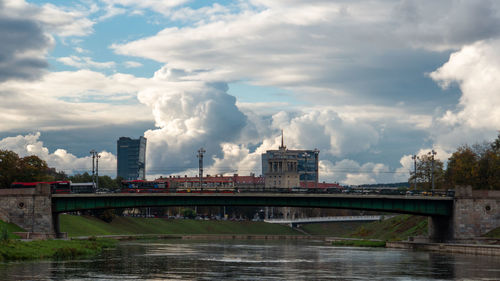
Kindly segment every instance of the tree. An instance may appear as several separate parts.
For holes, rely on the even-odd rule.
[[[411,175],[408,181],[412,183],[417,179],[418,186],[422,189],[430,190],[432,187],[432,157],[428,155],[421,155],[417,161],[416,174]],[[434,180],[436,189],[441,188],[444,183],[444,177],[443,162],[438,159],[434,159]]]
[[[0,187],[5,188],[9,187],[15,180],[17,174],[17,170],[19,159],[18,155],[12,151],[4,150],[0,150]]]
[[[495,141],[491,143],[476,144],[472,146],[466,145],[459,147],[457,151],[453,153],[448,162],[446,173],[446,179],[450,186],[453,187],[457,185],[469,185],[473,187],[473,189],[500,189],[500,133]]]
[[[453,187],[457,185],[470,185],[474,184],[477,180],[478,160],[479,157],[475,151],[470,147],[465,145],[460,147],[459,147],[457,151],[452,154],[448,161],[448,164],[445,176],[447,183]]]
[[[18,161],[17,174],[16,181],[30,182],[49,181],[54,180],[49,174],[49,168],[46,162],[35,155],[30,155],[32,156],[27,156],[22,158]]]
[[[92,182],[92,176],[87,172],[86,172],[82,174],[74,174],[74,175],[69,177],[70,180],[75,183],[83,183]]]

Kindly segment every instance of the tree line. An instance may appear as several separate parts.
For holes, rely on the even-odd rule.
[[[446,168],[444,168],[444,163],[438,159],[433,159],[432,155],[420,155],[416,162],[416,171],[412,172],[408,180],[412,187],[415,188],[415,179],[417,183],[417,189],[429,190],[432,186],[432,176],[434,173],[435,189],[444,189],[453,188],[456,186],[470,186],[474,189],[496,190],[500,189],[500,133],[497,138],[492,142],[477,143],[473,145],[461,145],[451,156],[447,162]],[[432,166],[434,161],[434,171]]]
[[[64,181],[68,180],[75,183],[92,182],[92,176],[87,172],[81,174],[77,174],[69,176],[62,171],[58,171],[54,168],[50,168],[45,161],[34,155],[23,157],[19,157],[19,155],[12,151],[6,150],[0,150],[0,188],[8,188],[14,182],[37,182],[60,181]],[[116,189],[120,186],[121,178],[113,179],[105,174],[104,176],[99,176],[99,188],[112,189]]]

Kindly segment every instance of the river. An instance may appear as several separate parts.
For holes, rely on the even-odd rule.
[[[255,240],[243,241],[235,240],[227,241],[157,240],[145,241],[121,242],[116,249],[109,250],[92,260],[18,262],[0,263],[0,280],[182,280],[500,280],[500,258],[496,257],[423,252],[378,248],[360,248],[327,246],[324,242],[270,241]]]

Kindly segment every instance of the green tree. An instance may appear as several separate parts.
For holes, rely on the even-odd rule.
[[[92,176],[87,172],[86,172],[82,174],[75,174],[69,177],[69,181],[70,180],[75,183],[83,183],[92,182]]]
[[[457,151],[452,154],[448,161],[448,164],[445,176],[447,183],[453,187],[457,185],[471,185],[476,183],[477,179],[478,164],[478,160],[479,156],[477,154],[470,146],[466,145],[459,147]]]
[[[13,181],[14,182],[17,175],[18,168],[19,156],[15,153],[11,151],[5,150],[0,150],[0,187],[5,188],[9,187]]]
[[[457,151],[453,153],[448,162],[446,173],[446,179],[450,186],[453,187],[457,185],[470,185],[475,189],[500,189],[500,133],[497,138],[492,143],[476,144],[472,146],[466,145],[459,147]]]
[[[422,155],[417,162],[416,173],[411,175],[409,179],[408,178],[409,183],[413,183],[416,177],[419,188],[420,189],[430,190],[432,187],[432,157],[428,155]],[[443,162],[438,159],[434,159],[434,180],[436,189],[442,188],[444,184],[444,177]]]
[[[49,181],[54,180],[49,174],[49,168],[46,162],[35,155],[30,155],[32,156],[27,156],[22,158],[18,161],[17,172],[16,180],[26,182]]]
[[[114,180],[110,177],[106,175],[102,176],[99,176],[99,188],[114,189],[118,188],[116,181]]]

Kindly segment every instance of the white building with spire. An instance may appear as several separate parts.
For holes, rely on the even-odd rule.
[[[283,130],[282,132],[281,145],[278,150],[269,150],[262,154],[262,173],[265,178],[265,188],[291,188],[301,186],[313,187],[317,186],[318,180],[318,166],[319,150],[288,150],[284,144]]]

